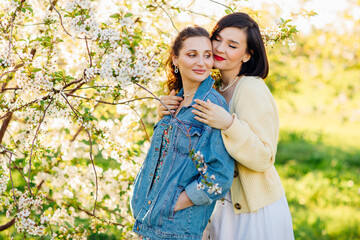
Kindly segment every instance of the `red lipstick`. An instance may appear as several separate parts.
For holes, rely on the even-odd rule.
[[[226,60],[224,58],[217,55],[214,55],[215,60],[220,61]]]

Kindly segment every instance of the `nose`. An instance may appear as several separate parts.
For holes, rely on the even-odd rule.
[[[224,43],[222,42],[219,42],[215,43],[213,47],[214,47],[214,48],[217,52],[222,53],[224,52]]]
[[[197,62],[197,65],[202,66],[205,64],[204,61],[205,60],[203,56],[199,57],[199,58]]]

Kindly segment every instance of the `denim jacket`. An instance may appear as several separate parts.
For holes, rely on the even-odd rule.
[[[161,239],[200,239],[215,206],[215,202],[227,193],[231,186],[233,180],[234,166],[234,161],[227,152],[223,143],[220,130],[213,128],[194,119],[195,115],[191,112],[194,108],[190,107],[196,102],[192,102],[189,106],[182,107],[175,119],[169,115],[165,116],[155,125],[150,147],[144,162],[134,182],[131,200],[131,208],[135,221],[133,231],[152,240]],[[208,186],[200,190],[197,185],[202,182],[203,176],[199,172],[189,155],[189,138],[185,127],[190,130],[191,148],[202,153],[207,167],[206,174],[215,176],[214,181],[208,177],[207,181],[217,183],[222,189],[222,194],[208,193]],[[212,102],[228,109],[227,105],[223,97],[212,87],[214,81],[210,76],[202,82],[193,98],[207,101],[208,98]],[[159,178],[151,188],[153,178],[159,157],[164,129],[169,129],[169,148],[163,163]],[[180,193],[185,190],[194,205],[179,211],[174,212],[174,208]],[[178,97],[183,95],[183,89],[178,93]]]

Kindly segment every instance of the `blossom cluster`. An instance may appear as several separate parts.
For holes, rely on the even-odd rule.
[[[214,182],[215,178],[216,179],[215,175],[214,175],[209,176],[208,172],[207,174],[207,169],[208,167],[203,156],[200,151],[194,152],[196,151],[192,150],[190,152],[190,156],[196,167],[202,177],[202,181],[197,184],[197,188],[198,190],[208,188],[207,190],[210,194],[212,193],[221,195],[220,194],[222,193],[222,188],[218,186],[220,185],[219,184]]]
[[[15,226],[18,232],[21,233],[25,232],[32,235],[37,236],[42,236],[44,233],[45,228],[46,228],[44,224],[48,223],[49,219],[46,215],[42,215],[41,213],[43,202],[44,195],[40,194],[35,197],[29,196],[29,192],[24,192],[18,199],[17,207],[19,212],[16,215],[16,219]],[[41,220],[39,224],[32,216],[37,213],[41,215]]]

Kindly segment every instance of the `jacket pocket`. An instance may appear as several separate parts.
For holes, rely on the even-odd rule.
[[[204,128],[198,126],[186,124],[177,124],[178,129],[177,133],[177,137],[176,148],[178,152],[185,156],[189,155],[189,151],[196,148],[194,147],[198,144],[199,140],[203,134],[204,130]]]
[[[170,207],[167,214],[169,219],[173,219],[175,214],[175,210],[174,212],[175,206],[179,198],[180,193],[184,191],[184,187],[180,186],[178,186],[170,203]]]

